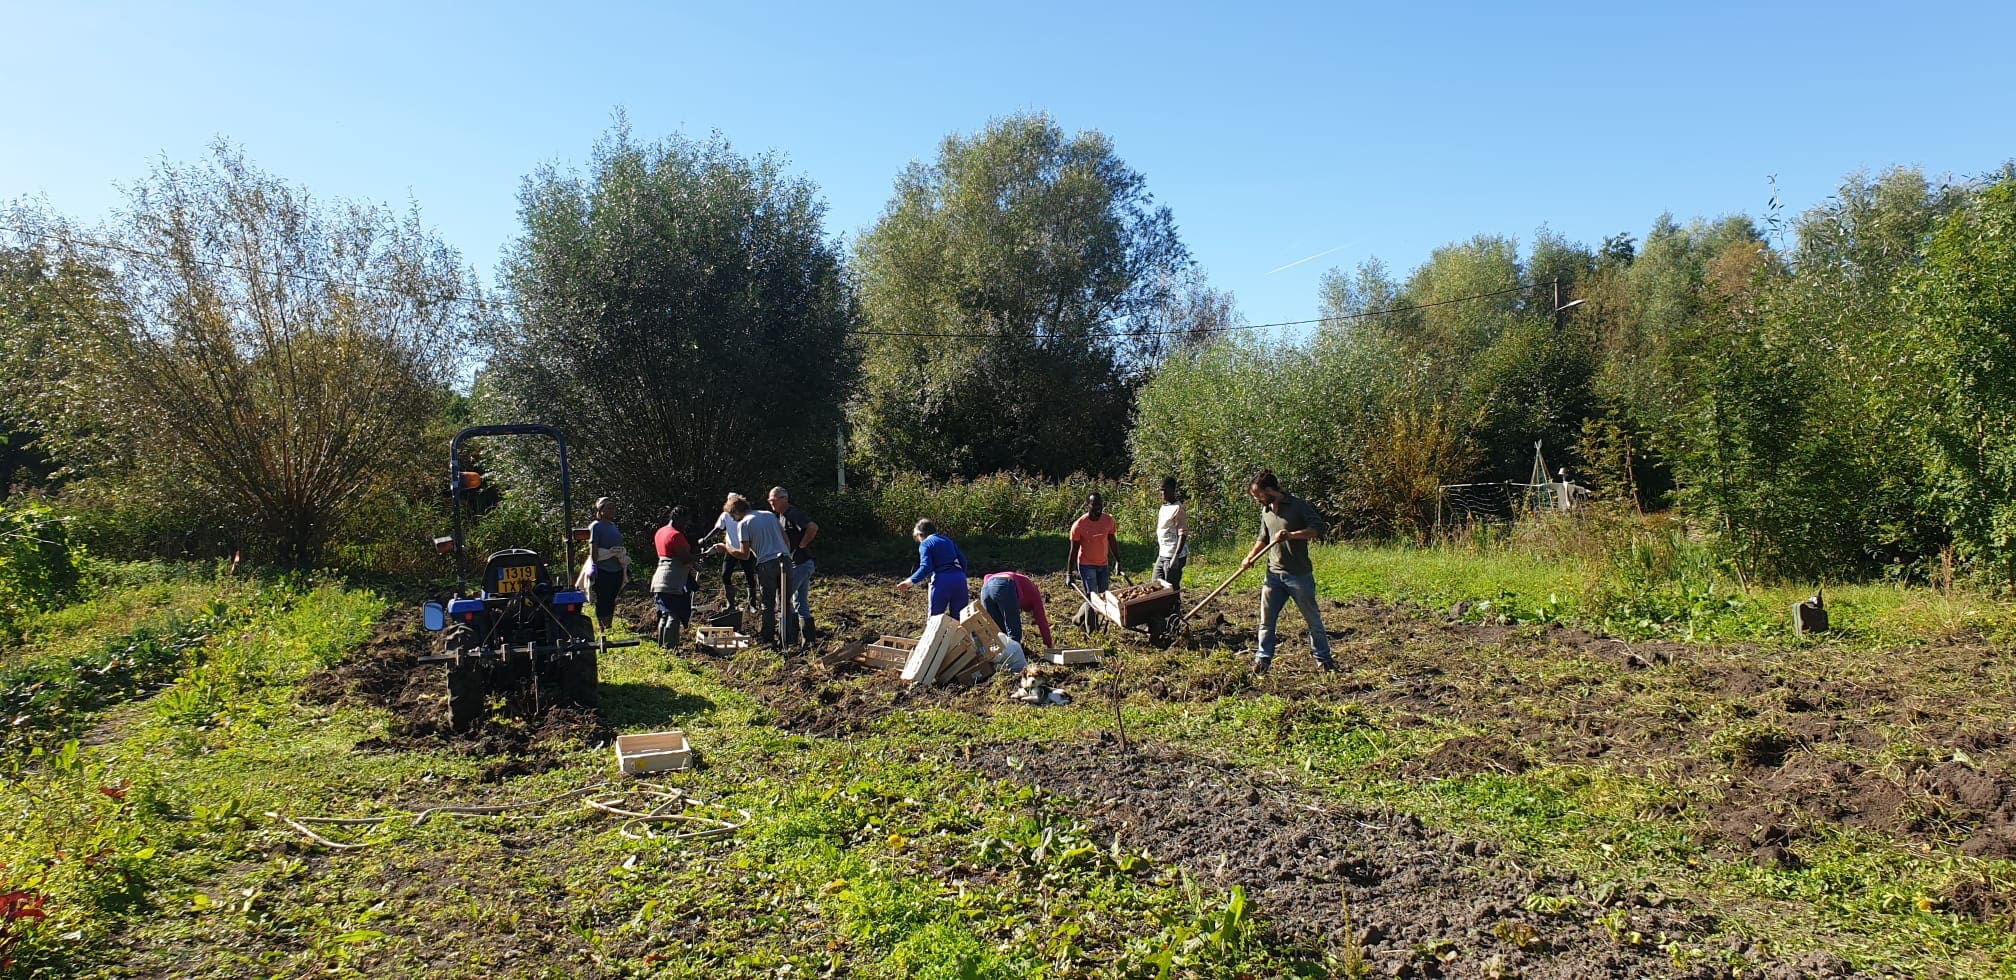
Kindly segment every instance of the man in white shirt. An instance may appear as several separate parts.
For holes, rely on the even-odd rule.
[[[730,514],[739,524],[739,547],[720,546],[727,555],[742,562],[753,563],[761,615],[760,638],[784,648],[794,644],[797,638],[796,619],[786,611],[780,625],[778,604],[780,595],[789,595],[785,582],[790,572],[790,547],[782,525],[774,512],[752,508],[747,500],[738,497],[731,504]]]
[[[746,503],[746,498],[738,493],[729,493],[714,527],[707,537],[711,538],[717,533],[722,535],[721,547],[714,549],[732,555],[724,560],[722,574],[725,602],[724,608],[732,609],[738,606],[734,578],[738,571],[743,574],[751,602],[757,598],[758,590],[754,563],[733,558],[732,554],[742,549],[740,525],[731,512],[737,500]]]

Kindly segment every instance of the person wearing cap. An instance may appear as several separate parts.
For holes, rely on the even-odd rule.
[[[982,606],[1003,634],[1020,644],[1023,638],[1021,614],[1030,613],[1034,619],[1045,647],[1054,646],[1043,595],[1033,580],[1021,572],[1011,570],[990,574],[985,578],[981,594]]]
[[[731,513],[739,527],[740,548],[734,549],[716,546],[735,559],[753,564],[761,617],[760,637],[783,648],[796,642],[797,632],[794,620],[788,614],[780,624],[778,605],[780,596],[788,602],[787,581],[790,570],[790,548],[781,524],[776,515],[770,511],[754,509],[746,498],[738,498],[733,503]]]
[[[590,554],[587,573],[591,588],[599,629],[605,632],[611,628],[618,594],[627,577],[630,561],[621,531],[614,522],[617,509],[613,498],[605,496],[594,501],[595,519],[589,527]]]
[[[781,523],[791,549],[791,563],[789,603],[800,624],[800,635],[810,642],[814,637],[814,621],[810,601],[810,587],[816,566],[810,549],[819,532],[819,526],[800,508],[791,503],[789,492],[779,485],[771,489],[768,498],[770,509]]]
[[[908,590],[928,580],[928,615],[950,614],[957,615],[970,600],[965,556],[951,539],[939,533],[934,521],[927,518],[919,520],[913,529],[913,537],[919,544],[919,567],[909,578],[897,584],[899,589]]]

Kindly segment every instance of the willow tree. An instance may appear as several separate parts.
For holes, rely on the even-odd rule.
[[[1190,330],[1196,315],[1182,299],[1198,280],[1167,208],[1155,205],[1143,176],[1119,159],[1109,138],[1095,131],[1068,135],[1046,115],[1018,115],[996,120],[977,135],[947,137],[934,164],[914,163],[897,178],[894,197],[875,226],[860,239],[856,256],[865,324],[862,386],[852,406],[855,457],[873,471],[916,471],[938,477],[1019,469],[1054,475],[1127,472],[1126,437],[1134,390],[1150,368]]]
[[[110,305],[68,323],[44,363],[63,366],[24,395],[49,448],[84,474],[83,493],[159,503],[227,521],[258,558],[300,565],[318,562],[338,525],[374,495],[412,491],[431,452],[425,432],[461,366],[468,325],[479,309],[473,273],[409,211],[403,214],[369,203],[322,200],[255,167],[236,149],[220,143],[200,165],[163,163],[130,189],[126,210],[106,229],[82,233],[52,222],[50,240],[109,272]]]
[[[724,489],[759,495],[772,484],[797,485],[831,478],[843,396],[855,370],[849,335],[853,306],[839,247],[823,233],[824,205],[810,181],[789,175],[776,155],[741,156],[719,137],[704,143],[679,137],[641,144],[620,124],[596,148],[586,175],[545,168],[528,178],[520,197],[524,228],[505,263],[504,280],[515,321],[499,335],[482,388],[495,392],[487,412],[499,420],[548,422],[564,429],[574,445],[577,496],[615,495],[631,504],[633,514],[673,502],[712,503]],[[520,460],[522,474],[551,454],[544,448]],[[550,480],[519,486],[537,494]]]

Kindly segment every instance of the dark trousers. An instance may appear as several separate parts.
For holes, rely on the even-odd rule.
[[[1154,567],[1154,577],[1163,581],[1180,590],[1182,582],[1182,575],[1187,562],[1187,554],[1173,557],[1159,557]]]
[[[1020,643],[1023,639],[1019,603],[1019,590],[1013,579],[1003,577],[986,580],[981,593],[983,608],[994,621],[1001,632]]]
[[[690,625],[692,596],[690,592],[668,593],[654,593],[655,603],[660,619],[671,619],[683,627]]]
[[[591,579],[591,585],[597,618],[601,624],[608,624],[613,618],[619,592],[624,582],[624,576],[619,570],[598,574]]]
[[[734,579],[739,571],[744,577],[750,599],[754,601],[759,594],[756,564],[752,559],[739,559],[727,555],[723,561],[722,578],[726,607],[733,608],[737,606],[737,597]]]
[[[791,566],[788,558],[781,557],[753,564],[761,617],[760,638],[786,647],[796,642],[798,633],[796,616],[786,617],[782,624],[783,634],[779,634],[779,599],[789,595],[785,579],[789,575]]]

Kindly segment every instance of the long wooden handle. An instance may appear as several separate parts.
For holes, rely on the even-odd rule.
[[[1248,569],[1242,568],[1237,570],[1219,586],[1201,600],[1187,612],[1183,614],[1182,619],[1186,621],[1191,618],[1201,609],[1234,583]],[[1281,543],[1283,539],[1278,538],[1273,541],[1255,557],[1256,561]]]

